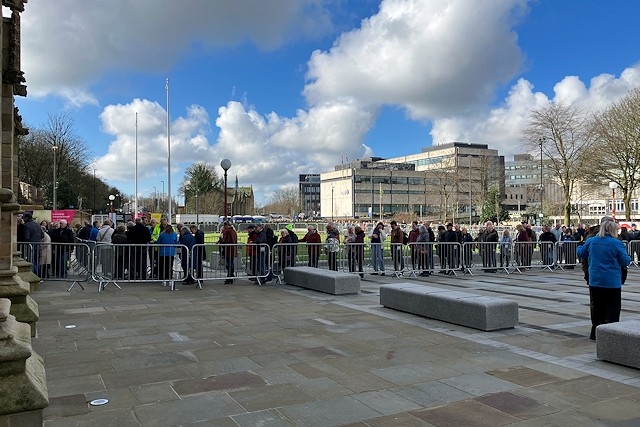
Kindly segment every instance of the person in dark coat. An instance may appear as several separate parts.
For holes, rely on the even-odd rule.
[[[179,243],[183,246],[181,249],[181,266],[183,271],[184,277],[182,281],[182,285],[190,285],[195,283],[195,279],[193,277],[190,260],[190,254],[193,258],[194,254],[193,250],[195,243],[195,237],[191,233],[189,227],[182,227],[180,231]]]
[[[223,224],[223,232],[219,240],[220,248],[220,254],[224,257],[228,280],[227,278],[223,284],[233,284],[233,278],[235,274],[234,270],[238,247],[237,246],[237,234],[231,222],[225,221]],[[255,230],[254,232],[254,236],[249,238],[255,238]],[[248,250],[250,245],[246,245]]]
[[[127,230],[127,240],[130,245],[140,245],[131,247],[131,255],[129,259],[129,279],[132,280],[138,279],[143,280],[147,280],[147,264],[148,246],[151,240],[151,236],[148,228],[143,223],[142,218],[137,218],[135,225]]]
[[[193,252],[193,270],[197,280],[203,279],[203,261],[206,260],[205,233],[201,230],[195,225],[191,225],[190,229],[195,239],[195,245]]]
[[[112,235],[111,242],[114,246],[115,260],[115,268],[114,279],[121,280],[125,278],[125,271],[128,267],[129,252],[127,235],[126,234],[126,228],[123,224],[116,228],[116,232]]]

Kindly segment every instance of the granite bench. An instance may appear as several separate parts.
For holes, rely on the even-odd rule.
[[[360,292],[360,278],[357,274],[353,274],[304,266],[299,267],[287,267],[284,271],[284,281],[289,284],[306,288],[335,295],[352,294],[356,294]]]
[[[397,283],[380,286],[380,304],[386,307],[442,321],[485,331],[513,328],[519,323],[517,302],[503,298],[482,296],[466,292],[453,291],[410,283]]]
[[[597,358],[607,361],[635,368],[640,368],[640,320],[628,320],[625,321],[600,325],[596,328],[596,352]]]

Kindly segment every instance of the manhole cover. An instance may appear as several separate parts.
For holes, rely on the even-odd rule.
[[[109,401],[108,399],[96,399],[91,401],[90,400],[90,405],[95,406],[101,406],[106,404],[110,402]]]

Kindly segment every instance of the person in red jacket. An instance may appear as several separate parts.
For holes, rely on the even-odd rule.
[[[308,231],[305,236],[301,239],[299,239],[299,242],[307,242],[308,262],[308,266],[318,268],[318,263],[320,255],[321,249],[321,237],[317,230],[314,226],[309,226],[307,229]]]

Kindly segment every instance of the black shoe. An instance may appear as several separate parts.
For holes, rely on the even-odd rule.
[[[225,280],[224,283],[225,284],[233,284],[233,280],[227,279],[229,280]]]
[[[381,275],[379,276],[385,276],[385,273],[383,272],[379,274]]]
[[[359,274],[360,278],[364,278],[364,274],[362,273]]]
[[[423,272],[419,274],[419,276],[424,277],[426,277],[430,275],[428,272]]]
[[[371,272],[373,273],[369,273],[372,275],[378,275],[378,272]]]

